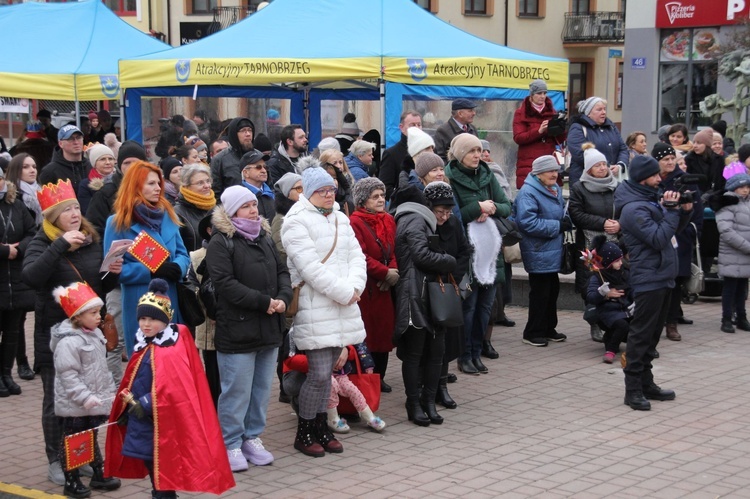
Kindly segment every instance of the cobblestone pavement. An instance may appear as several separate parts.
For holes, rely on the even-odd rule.
[[[353,423],[351,432],[341,437],[346,452],[316,459],[303,456],[292,448],[296,419],[289,405],[279,403],[274,395],[268,413],[268,427],[261,439],[276,458],[273,465],[235,474],[238,486],[224,496],[247,497],[480,497],[673,498],[750,497],[750,332],[720,333],[720,304],[715,298],[684,306],[686,315],[696,321],[693,326],[680,326],[682,342],[661,341],[655,371],[658,384],[677,390],[676,401],[654,403],[651,412],[635,412],[623,404],[624,388],[620,366],[602,364],[603,346],[591,341],[580,312],[561,311],[559,331],[568,334],[568,341],[538,348],[521,344],[521,333],[527,310],[511,307],[507,314],[519,323],[515,328],[495,327],[493,343],[502,355],[497,361],[485,361],[491,372],[481,376],[462,375],[448,388],[460,407],[441,411],[446,423],[422,429],[407,421],[398,359],[393,354],[387,380],[395,390],[383,396],[379,414],[389,425],[381,435]],[[63,489],[47,481],[40,422],[41,380],[20,381],[24,394],[0,400],[0,481],[58,495]],[[105,494],[109,498],[148,497],[147,480],[127,480],[120,490]]]

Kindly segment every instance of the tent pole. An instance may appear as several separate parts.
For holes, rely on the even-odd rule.
[[[380,136],[381,145],[380,143],[381,158],[382,156],[382,152],[386,149],[385,145],[386,129],[387,123],[385,111],[385,82],[382,78],[379,79],[380,99],[380,128],[381,132]]]
[[[120,143],[125,141],[126,130],[127,124],[125,116],[126,115],[125,108],[125,90],[121,88],[120,93],[120,116],[121,130]]]
[[[309,94],[310,90],[308,87],[304,87],[303,109],[305,116],[305,130],[309,135],[310,127],[310,123],[309,100]]]

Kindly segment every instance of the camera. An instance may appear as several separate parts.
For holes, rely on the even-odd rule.
[[[706,175],[694,174],[684,174],[674,180],[674,189],[681,194],[678,203],[679,205],[687,204],[691,204],[695,202],[695,190],[689,190],[690,185],[698,184],[707,180]],[[673,207],[677,206],[677,203],[668,202],[663,204],[666,207]]]
[[[547,131],[547,135],[551,137],[556,137],[560,135],[564,134],[567,126],[567,114],[566,110],[561,110],[556,117],[549,120]]]

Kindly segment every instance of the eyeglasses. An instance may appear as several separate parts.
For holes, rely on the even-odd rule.
[[[210,180],[203,180],[193,183],[189,184],[192,186],[196,186],[201,187],[206,186],[211,187],[212,183],[212,181]]]
[[[249,165],[244,168],[247,169],[252,169],[259,170],[263,169],[264,170],[268,168],[264,165],[258,164],[256,165]]]
[[[323,188],[321,189],[315,190],[314,193],[319,195],[322,197],[327,197],[330,195],[334,195],[337,193],[338,189],[334,188]]]
[[[436,216],[437,217],[446,218],[451,216],[452,215],[452,211],[450,210],[446,210],[436,209],[432,211]]]
[[[303,191],[303,186],[295,186],[297,187],[292,187],[291,191],[292,190],[296,191],[296,192],[301,194]]]
[[[83,141],[83,136],[78,134],[76,134],[66,139],[62,139],[60,140],[75,141]]]

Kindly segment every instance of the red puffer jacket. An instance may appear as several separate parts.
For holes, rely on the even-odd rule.
[[[543,121],[555,118],[557,114],[550,99],[546,98],[545,105],[541,113],[532,108],[530,97],[526,97],[521,105],[515,112],[513,122],[513,139],[519,146],[518,150],[516,170],[516,182],[518,190],[522,187],[526,178],[531,171],[533,161],[543,155],[550,155],[554,152],[556,144],[564,142],[565,134],[554,138],[550,137],[545,134],[540,134],[538,130]]]

